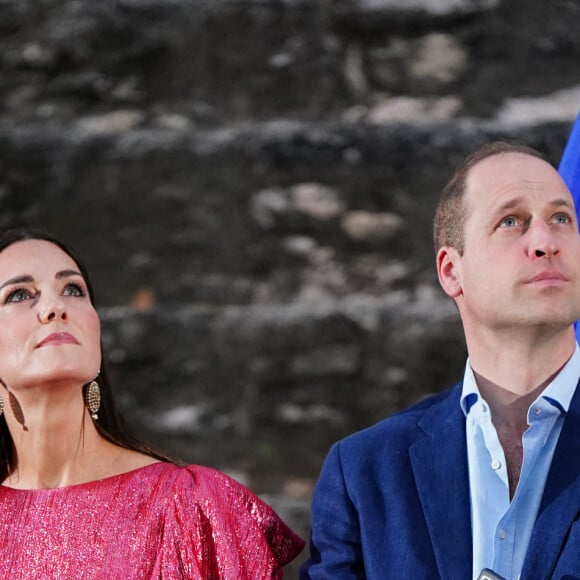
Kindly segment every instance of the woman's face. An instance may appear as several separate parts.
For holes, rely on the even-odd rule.
[[[13,244],[0,252],[0,376],[9,389],[16,390],[41,384],[67,382],[82,384],[87,383],[97,375],[101,363],[100,340],[100,323],[97,313],[90,300],[85,282],[74,260],[54,244],[43,240],[25,240]]]

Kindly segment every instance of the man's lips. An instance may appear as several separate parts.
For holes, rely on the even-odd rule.
[[[67,332],[59,332],[57,333],[53,333],[48,336],[41,341],[36,348],[50,345],[69,344],[79,344],[76,338]]]
[[[568,281],[568,279],[565,275],[558,271],[544,271],[534,276],[527,281],[528,284],[534,284],[557,285],[562,284]]]

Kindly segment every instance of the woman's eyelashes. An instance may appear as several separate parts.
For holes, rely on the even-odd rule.
[[[4,304],[15,303],[21,302],[32,299],[36,296],[37,292],[34,292],[27,288],[18,287],[10,291],[6,296],[4,300]]]
[[[18,287],[9,291],[3,302],[5,304],[18,303],[34,299],[40,295],[39,291],[24,287]],[[84,297],[88,294],[85,289],[80,283],[70,282],[64,285],[61,292],[62,296],[77,297]]]
[[[83,297],[87,295],[86,290],[78,283],[71,282],[66,284],[63,290],[63,295],[68,296],[72,296]]]

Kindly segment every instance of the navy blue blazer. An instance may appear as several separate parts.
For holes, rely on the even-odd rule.
[[[459,404],[462,386],[460,382],[454,389],[427,399],[404,411],[335,444],[330,451],[315,489],[312,504],[311,556],[301,570],[300,579],[380,579],[397,578],[463,580],[472,578],[472,540],[465,426],[465,419]],[[576,388],[555,452],[520,580],[556,578],[580,578],[580,389]]]

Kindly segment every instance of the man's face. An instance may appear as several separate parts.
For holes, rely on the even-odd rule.
[[[437,258],[443,288],[455,298],[465,326],[499,330],[535,326],[569,327],[580,315],[580,241],[573,202],[569,192],[559,175],[549,164],[537,158],[519,153],[503,153],[482,160],[471,169],[467,179],[465,199],[467,217],[464,232],[464,252],[462,256],[450,249],[440,251]],[[446,263],[445,256],[451,257]]]

